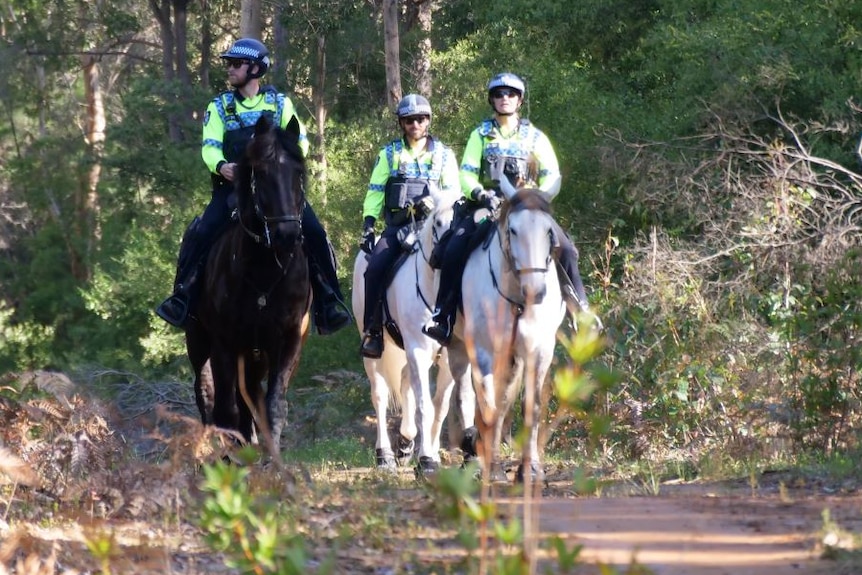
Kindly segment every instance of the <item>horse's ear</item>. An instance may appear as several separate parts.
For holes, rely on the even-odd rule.
[[[299,121],[296,115],[293,115],[284,130],[289,134],[290,138],[294,143],[298,143],[299,139],[300,131],[300,126]]]
[[[549,180],[542,185],[541,190],[549,202],[554,199],[559,192],[561,187],[561,178],[559,174],[558,174]]]

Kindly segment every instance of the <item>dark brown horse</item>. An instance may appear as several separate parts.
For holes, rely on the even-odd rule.
[[[195,373],[195,389],[198,406],[204,423],[239,431],[248,442],[255,431],[266,439],[272,454],[278,451],[280,434],[286,418],[286,388],[299,360],[304,340],[308,332],[311,296],[307,260],[303,247],[302,219],[306,173],[302,153],[297,143],[299,130],[295,118],[285,130],[275,127],[264,116],[255,127],[255,134],[239,164],[235,187],[239,219],[213,244],[207,260],[197,317],[186,328],[187,351]],[[212,370],[211,381],[207,366],[209,360]]]

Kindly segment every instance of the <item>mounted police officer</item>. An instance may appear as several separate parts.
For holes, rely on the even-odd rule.
[[[558,188],[560,173],[557,157],[547,136],[519,114],[525,91],[525,84],[521,78],[511,73],[500,73],[491,78],[487,87],[487,99],[494,112],[493,117],[484,121],[471,132],[463,154],[460,169],[461,189],[467,200],[468,216],[459,219],[454,226],[454,232],[446,244],[442,264],[440,282],[433,318],[422,328],[424,333],[444,345],[450,341],[460,298],[461,275],[471,250],[473,238],[482,236],[494,223],[488,218],[476,223],[472,213],[484,206],[494,213],[502,200],[498,181],[506,176],[513,186],[531,185],[548,192]],[[588,311],[588,303],[578,268],[578,252],[569,237],[559,228],[554,232],[557,242],[556,257],[567,277],[561,278],[564,296],[582,311]]]
[[[436,195],[435,188],[443,190],[458,190],[458,162],[452,150],[428,134],[432,113],[428,100],[421,95],[410,94],[404,97],[397,106],[396,113],[403,137],[389,143],[380,150],[371,176],[363,207],[363,233],[360,248],[371,256],[364,278],[365,284],[364,333],[360,349],[362,357],[381,358],[383,348],[382,303],[389,272],[402,250],[402,235],[409,230],[409,226],[424,219],[433,208],[433,199]],[[374,225],[382,213],[386,225],[375,245]]]
[[[211,200],[200,217],[196,217],[185,232],[181,245],[173,294],[155,310],[160,317],[174,326],[184,327],[199,291],[200,279],[210,247],[230,223],[235,200],[232,196],[234,179],[237,173],[237,164],[254,132],[254,126],[260,117],[265,115],[283,129],[295,117],[300,129],[299,145],[306,156],[309,146],[305,127],[298,117],[292,101],[270,85],[261,86],[259,79],[266,73],[270,65],[269,51],[259,40],[245,37],[237,41],[219,57],[225,61],[231,89],[220,94],[209,103],[204,117],[202,141],[202,157],[211,174],[213,187]],[[310,206],[306,203],[302,216],[302,230],[308,251],[314,303],[314,316],[318,331],[322,334],[332,333],[348,324],[350,319],[339,288],[334,256],[325,231]]]

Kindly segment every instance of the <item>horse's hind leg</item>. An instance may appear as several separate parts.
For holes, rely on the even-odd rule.
[[[200,415],[202,423],[209,425],[213,424],[214,386],[212,370],[209,360],[211,346],[209,338],[198,322],[191,322],[186,332],[186,343],[187,353],[195,375],[194,386],[195,399]]]
[[[446,351],[446,355],[450,373],[458,389],[459,408],[461,421],[463,428],[460,444],[465,464],[478,460],[477,444],[478,432],[475,424],[477,407],[476,396],[471,374],[471,368],[465,345],[460,339],[453,339]]]
[[[433,400],[434,411],[435,415],[431,428],[431,448],[435,453],[439,453],[441,440],[443,422],[446,418],[449,412],[453,390],[455,385],[448,363],[448,358],[445,351],[437,363],[438,369],[436,378],[435,393]]]
[[[405,363],[401,372],[401,390],[402,400],[401,421],[399,429],[399,436],[397,442],[396,458],[399,465],[404,466],[408,465],[414,454],[416,438],[420,433],[416,421],[417,401],[411,381],[409,366]]]
[[[206,425],[213,425],[213,413],[215,398],[215,388],[212,370],[210,362],[207,360],[199,370],[195,369],[196,373],[194,387],[196,403],[200,413],[202,423]]]

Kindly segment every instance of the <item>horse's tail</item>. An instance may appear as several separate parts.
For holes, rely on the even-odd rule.
[[[406,358],[402,349],[386,349],[382,357],[377,362],[377,370],[379,374],[383,376],[389,388],[389,407],[394,410],[399,410],[403,404],[403,395],[402,390],[404,385],[410,385],[409,378],[407,374]],[[387,344],[394,345],[391,341]]]

